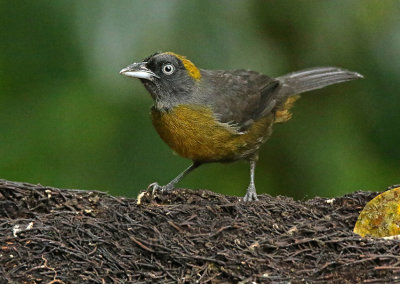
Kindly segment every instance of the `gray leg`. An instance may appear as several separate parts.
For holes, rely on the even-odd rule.
[[[255,169],[256,164],[256,160],[254,159],[255,160],[250,160],[250,183],[247,189],[246,195],[244,197],[244,201],[257,201],[258,199],[256,192],[256,189],[254,181]]]
[[[202,164],[197,162],[196,162],[192,162],[194,163],[182,172],[180,174],[167,184],[163,186],[161,186],[156,182],[153,183],[148,186],[148,190],[157,191],[159,190],[163,192],[164,191],[168,191],[174,189],[176,184],[180,181],[188,174]]]

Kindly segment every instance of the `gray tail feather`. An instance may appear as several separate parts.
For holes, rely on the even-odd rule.
[[[322,88],[330,85],[352,80],[363,78],[361,74],[343,69],[338,68],[334,67],[316,67],[295,72],[287,74],[283,76],[277,78],[283,85],[283,87],[288,87],[290,94],[287,95],[293,95],[298,94],[309,91]]]

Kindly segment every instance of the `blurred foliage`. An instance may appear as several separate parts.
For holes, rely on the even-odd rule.
[[[256,184],[259,193],[283,194],[299,198],[316,195],[333,196],[360,189],[381,190],[388,185],[399,183],[400,165],[400,81],[400,2],[387,0],[333,1],[183,1],[58,1],[0,1],[0,178],[67,187],[105,190],[114,194],[134,196],[152,182],[166,183],[191,162],[172,154],[153,129],[148,115],[151,99],[139,82],[118,75],[121,68],[156,51],[173,51],[185,55],[202,68],[215,69],[249,68],[274,76],[313,66],[340,66],[362,73],[366,79],[338,85],[304,95],[294,109],[294,117],[289,123],[276,126],[274,134],[262,149],[256,172]],[[249,169],[245,162],[224,165],[214,164],[202,166],[179,185],[184,187],[205,188],[233,195],[244,195],[248,182]]]

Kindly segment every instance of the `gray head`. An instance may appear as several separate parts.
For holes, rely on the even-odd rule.
[[[130,77],[139,78],[151,95],[155,102],[157,107],[164,108],[169,108],[181,102],[187,101],[189,98],[197,81],[201,78],[201,74],[198,68],[191,62],[184,57],[171,52],[164,53],[156,53],[148,57],[139,63],[134,63],[121,70],[120,74]]]

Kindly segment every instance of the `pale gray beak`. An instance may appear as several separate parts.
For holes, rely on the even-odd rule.
[[[123,75],[140,79],[152,80],[155,78],[160,78],[155,73],[150,70],[145,66],[147,62],[142,62],[138,63],[134,63],[124,68],[120,71],[120,74]]]

